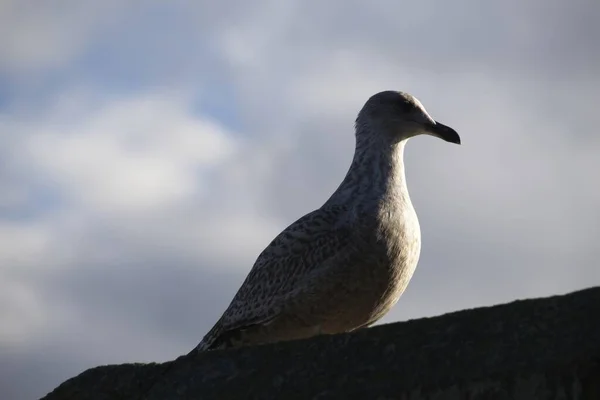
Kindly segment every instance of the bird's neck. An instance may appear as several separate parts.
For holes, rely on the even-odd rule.
[[[331,204],[345,204],[349,202],[366,209],[379,207],[384,202],[401,203],[410,203],[406,182],[404,166],[404,148],[407,140],[396,142],[387,142],[380,137],[369,137],[370,132],[357,132],[357,138],[354,158],[344,180],[328,201]]]

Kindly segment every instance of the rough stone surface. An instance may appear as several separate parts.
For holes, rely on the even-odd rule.
[[[461,311],[442,316],[380,326],[350,333],[268,345],[187,355],[163,364],[125,364],[92,368],[65,382],[43,399],[47,400],[70,399],[146,399],[150,400],[191,399],[392,399],[600,399],[600,286],[560,296],[519,301],[497,306]]]

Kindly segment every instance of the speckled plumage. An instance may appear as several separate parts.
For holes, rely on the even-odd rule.
[[[200,351],[266,343],[350,331],[373,324],[395,304],[411,278],[418,262],[421,244],[419,223],[406,186],[403,158],[405,143],[411,137],[425,132],[451,142],[461,143],[455,130],[434,121],[416,98],[406,93],[387,91],[372,96],[359,113],[356,122],[356,148],[352,164],[342,183],[322,207],[300,218],[285,229],[260,254],[246,279],[223,315],[194,350]]]

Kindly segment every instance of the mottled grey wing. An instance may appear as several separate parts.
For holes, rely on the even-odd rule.
[[[199,347],[207,348],[221,335],[227,332],[270,321],[279,314],[286,298],[308,274],[318,268],[349,244],[351,235],[351,227],[340,224],[338,216],[346,210],[342,207],[335,206],[327,209],[316,210],[306,215],[290,225],[275,238],[260,254],[250,272],[222,317],[205,337]]]

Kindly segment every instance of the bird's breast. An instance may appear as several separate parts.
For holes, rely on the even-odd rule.
[[[352,221],[351,227],[348,231],[351,236],[349,242],[353,244],[336,258],[336,262],[319,279],[311,290],[319,305],[318,309],[311,309],[311,315],[301,318],[318,320],[323,333],[334,333],[348,331],[371,324],[379,319],[396,303],[412,276],[418,260],[420,249],[420,231],[417,218],[411,204],[408,209],[405,204],[395,204],[387,202],[378,207],[368,208],[363,202],[360,207],[350,208],[347,219]]]
[[[389,308],[396,302],[407,286],[416,268],[420,254],[421,244],[420,228],[416,212],[409,200],[384,207],[379,211],[375,239],[376,244],[374,247],[373,262],[365,266],[381,285],[375,285],[380,291],[382,306]]]

